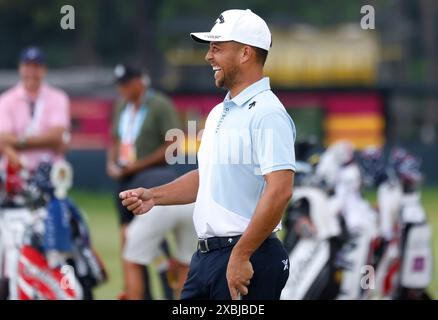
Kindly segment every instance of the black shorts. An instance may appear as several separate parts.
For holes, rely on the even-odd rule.
[[[117,209],[119,217],[120,224],[127,224],[131,222],[135,215],[123,206],[119,197],[119,192],[129,189],[137,188],[139,187],[150,188],[154,187],[171,182],[177,178],[177,174],[174,168],[169,166],[160,166],[148,169],[128,178],[122,180],[118,182],[118,184],[115,196]]]

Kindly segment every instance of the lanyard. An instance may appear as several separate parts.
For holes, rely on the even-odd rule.
[[[137,111],[134,105],[131,103],[126,106],[121,115],[119,127],[119,135],[122,143],[134,143],[140,133],[142,126],[147,115],[148,110],[147,107],[142,105]]]
[[[40,97],[33,103],[29,101],[28,102],[30,110],[30,123],[26,130],[26,134],[27,136],[36,134],[39,130],[39,126],[43,111],[44,107],[44,101]]]

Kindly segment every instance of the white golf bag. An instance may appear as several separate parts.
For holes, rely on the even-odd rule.
[[[370,265],[371,243],[377,237],[376,218],[376,212],[363,197],[360,192],[361,184],[361,178],[359,169],[357,164],[354,162],[339,169],[335,191],[335,196],[339,202],[341,215],[344,222],[345,232],[348,235],[346,243],[342,249],[342,255],[345,265],[340,293],[337,299],[343,299],[354,300],[363,298],[363,292],[373,284],[369,282],[368,276],[372,266]]]
[[[425,212],[422,206],[419,192],[404,192],[402,186],[396,182],[385,182],[379,187],[378,196],[382,224],[381,229],[385,239],[383,253],[377,264],[376,275],[376,288],[371,294],[374,297],[390,299],[423,299],[428,297],[425,291],[432,280],[433,260],[431,245],[431,228],[427,221]]]
[[[327,195],[322,189],[310,186],[295,187],[294,195],[290,205],[287,210],[287,233],[284,240],[285,247],[289,253],[290,269],[290,275],[280,298],[285,300],[318,299],[333,299],[338,295],[340,280],[342,274],[341,267],[337,265],[336,256],[341,246],[342,240],[338,216],[339,207],[336,199]]]
[[[370,244],[377,232],[376,227],[376,216],[375,212],[361,194],[362,180],[361,172],[354,156],[354,148],[352,144],[347,141],[340,141],[329,147],[321,156],[315,171],[315,179],[321,182],[332,195],[332,202],[337,204],[336,214],[341,226],[344,237],[344,243],[341,250],[338,254],[338,258],[343,266],[342,281],[337,299],[361,299],[364,285],[362,282],[364,273],[366,273],[370,254]]]

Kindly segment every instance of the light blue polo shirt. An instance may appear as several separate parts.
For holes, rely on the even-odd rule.
[[[230,92],[223,102],[214,107],[207,118],[198,154],[199,176],[199,186],[194,215],[194,223],[199,238],[204,238],[216,236],[232,236],[242,234],[248,225],[254,212],[265,186],[265,180],[263,176],[271,172],[281,170],[290,170],[295,171],[295,159],[294,144],[296,136],[295,125],[282,104],[270,89],[269,78],[265,77],[245,89],[237,96],[230,100]],[[275,230],[281,229],[279,224]]]

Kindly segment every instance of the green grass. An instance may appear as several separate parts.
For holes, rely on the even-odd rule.
[[[109,276],[108,282],[97,288],[94,293],[96,299],[116,299],[117,295],[122,291],[122,271],[121,271],[119,231],[114,199],[110,193],[101,193],[92,191],[74,190],[70,194],[73,199],[84,212],[88,221],[92,236],[92,240],[95,247],[106,265]],[[422,196],[422,201],[427,212],[429,221],[432,225],[433,233],[434,273],[433,281],[429,289],[429,293],[436,299],[438,299],[438,188],[429,188],[424,189]],[[153,290],[156,297],[162,297],[162,294],[157,283],[157,278],[152,274]],[[372,201],[376,197],[372,194],[368,194],[368,198]]]
[[[429,291],[433,298],[434,299],[438,299],[438,189],[428,189],[423,192],[422,201],[428,216],[429,221],[432,226],[432,250],[434,257],[434,270],[433,279],[432,283],[429,288]]]

